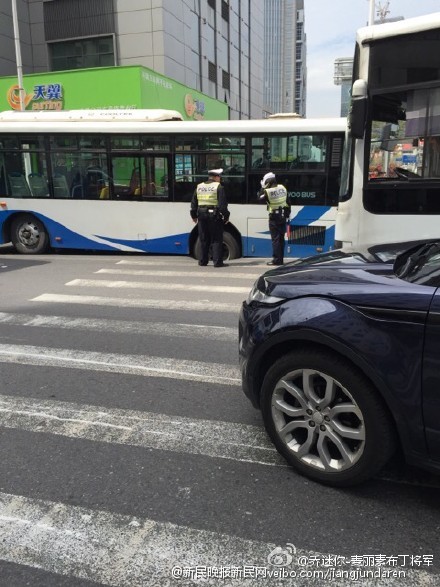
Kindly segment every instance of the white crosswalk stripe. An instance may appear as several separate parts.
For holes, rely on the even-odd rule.
[[[208,420],[197,420],[176,416],[128,410],[109,409],[102,407],[48,400],[37,400],[29,398],[16,398],[0,394],[0,425],[5,427],[103,442],[158,449],[268,465],[285,465],[261,427]]]
[[[169,271],[155,270],[103,268],[95,272],[95,274],[104,274],[134,276],[157,277],[169,277],[173,279],[180,278],[189,278],[194,279],[196,273],[191,273],[187,271]],[[245,280],[250,284],[260,275],[260,271],[254,274],[248,273],[233,273],[229,272],[226,277],[229,279]],[[212,272],[205,272],[202,274],[196,274],[199,279],[219,279],[218,273]],[[225,277],[225,273],[221,274]]]
[[[120,281],[76,279],[65,284],[66,286],[89,287],[97,287],[119,289],[142,289],[158,291],[163,290],[197,292],[222,293],[234,293],[246,295],[249,291],[249,287],[222,286],[204,285],[192,285],[176,283],[160,283],[156,281],[143,282],[118,280]]]
[[[71,318],[63,316],[49,315],[34,315],[0,312],[0,324],[5,324],[32,327],[49,328],[56,328],[94,332],[98,331],[103,332],[138,334],[161,336],[170,336],[178,338],[194,338],[224,341],[237,341],[237,335],[236,328],[209,325],[185,324],[173,322],[172,325],[162,322],[141,322],[84,318]]]
[[[6,345],[0,344],[0,362],[34,365],[42,367],[60,367],[136,375],[173,378],[191,381],[200,381],[226,385],[239,385],[241,381],[238,368],[227,365],[212,363],[206,363],[140,355],[133,355],[111,354],[96,352],[88,352],[76,350],[14,345]]]
[[[291,563],[281,568],[270,565],[271,556],[277,545],[255,541],[138,517],[129,516],[4,493],[0,493],[0,557],[4,560],[23,565],[35,566],[37,553],[38,567],[55,573],[86,579],[116,587],[161,587],[175,584],[189,587],[199,585],[241,587],[259,587],[270,584],[297,587],[304,585],[326,587],[330,584],[351,586],[357,582],[354,573],[358,572],[363,587],[382,585],[389,587],[400,587],[404,584],[423,587],[434,587],[439,584],[440,577],[423,571],[408,570],[405,575],[384,577],[386,572],[397,574],[395,568],[380,567],[381,579],[367,575],[367,570],[354,566],[349,559],[339,571],[339,580],[332,581],[331,568],[316,569],[310,561],[323,560],[330,555],[294,548]],[[217,573],[208,575],[207,560],[211,569],[217,569]],[[280,579],[282,568],[288,575]],[[269,572],[275,577],[271,584]],[[220,570],[227,575],[219,578]]]
[[[117,307],[140,308],[162,309],[171,311],[174,310],[182,310],[202,312],[207,312],[207,301],[193,301],[166,299],[152,299],[116,297],[95,296],[56,294],[45,293],[35,297],[31,301],[37,302],[88,305],[97,306],[112,306]],[[210,312],[227,313],[239,314],[240,302],[236,303],[231,303],[217,302],[208,307]]]
[[[225,272],[230,273],[244,269],[248,269],[250,273],[262,274],[267,269],[264,264],[266,259],[254,258],[251,260],[242,259],[234,262],[221,273],[225,276]],[[167,267],[175,266],[181,269],[184,265],[195,271],[202,272],[210,271],[210,267],[206,268],[202,268],[198,267],[195,261],[186,257],[180,257],[168,258],[166,262]],[[116,265],[155,267],[164,267],[164,260],[144,259],[130,259],[122,259],[116,262]]]

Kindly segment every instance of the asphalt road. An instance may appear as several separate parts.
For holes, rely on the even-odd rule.
[[[439,508],[440,478],[394,463],[378,478],[352,490],[340,490],[321,486],[297,475],[278,456],[263,431],[261,417],[241,392],[237,356],[237,322],[239,307],[256,278],[265,268],[265,259],[239,259],[226,268],[200,267],[188,257],[58,254],[24,258],[4,247],[0,252],[0,433],[2,452],[0,463],[0,586],[83,587],[99,584],[128,587],[147,586],[379,585],[396,586],[440,584]]]

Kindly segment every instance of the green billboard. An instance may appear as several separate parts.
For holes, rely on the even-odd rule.
[[[119,67],[99,68],[40,73],[23,76],[25,110],[114,109],[134,109],[139,108],[154,109],[158,108],[176,110],[181,113],[185,120],[228,120],[228,108],[227,104],[207,96],[140,65]],[[0,78],[0,111],[20,108],[17,78],[12,76]]]

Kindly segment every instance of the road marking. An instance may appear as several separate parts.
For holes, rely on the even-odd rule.
[[[217,384],[237,386],[241,384],[239,369],[225,364],[211,363],[141,355],[108,354],[97,352],[89,352],[72,349],[48,348],[32,346],[6,345],[0,345],[0,363],[8,363],[34,365],[45,367],[59,367],[128,374],[152,377],[162,377],[187,380],[208,382]]]
[[[140,308],[173,310],[198,311],[206,312],[231,313],[238,314],[240,308],[240,304],[230,303],[222,303],[206,301],[180,301],[165,299],[160,300],[104,297],[100,296],[69,295],[61,294],[50,294],[46,293],[31,299],[30,301],[52,303],[91,305],[130,308]]]
[[[176,278],[177,277],[186,277],[199,280],[202,278],[220,278],[217,272],[196,273],[185,271],[166,271],[154,270],[132,269],[124,269],[104,268],[95,271],[95,274],[109,274],[122,275],[143,276],[166,277]],[[246,279],[251,281],[257,279],[261,273],[259,272],[254,274],[248,273],[227,273],[227,279]],[[222,275],[224,279],[224,274],[222,271]]]
[[[149,267],[166,267],[175,266],[179,268],[186,267],[194,269],[194,273],[201,274],[210,271],[210,266],[206,267],[199,267],[194,259],[190,259],[181,257],[167,257],[166,261],[162,260],[156,261],[144,259],[121,259],[114,264],[119,265],[144,266]],[[247,262],[243,258],[241,262],[227,261],[229,265],[225,271],[228,275],[233,274],[235,269],[250,269],[249,273],[250,275],[252,270],[260,274],[268,270],[266,263],[268,259],[266,258],[253,258]],[[294,258],[288,260],[293,262]]]
[[[158,335],[162,334],[169,335],[164,331],[169,325],[165,323],[142,324],[133,322],[129,322],[91,319],[71,319],[67,317],[38,315],[32,316],[21,314],[8,314],[0,311],[0,323],[37,327],[75,328],[81,330],[89,330],[94,331],[98,329],[102,331],[137,333],[147,333],[153,331]],[[173,331],[172,336],[197,337],[221,340],[236,340],[236,329],[213,326],[201,326],[189,324],[173,324]],[[406,478],[400,474],[390,474],[389,470],[384,470],[376,477],[384,481],[410,485],[440,488],[440,480],[436,477],[419,479]],[[89,362],[81,368],[81,364],[75,365],[70,364],[60,365],[64,357],[58,357],[50,366],[58,367],[63,366],[71,368],[80,368],[96,370],[105,370],[115,371],[114,367],[107,369],[98,365],[91,367]],[[2,357],[0,352],[0,362],[18,363],[22,362],[28,364],[41,365],[40,359],[35,358],[35,354],[22,360],[18,357]],[[158,376],[174,378],[173,374],[167,375],[163,374]],[[148,376],[150,373],[134,373]],[[239,384],[237,377],[234,384]],[[216,382],[224,384],[223,380]],[[157,376],[153,372],[150,376]],[[48,357],[45,358],[47,366]],[[12,350],[9,345],[7,350]]]
[[[298,549],[293,545],[266,543],[149,519],[21,496],[0,492],[0,559],[14,563],[41,569],[61,575],[85,579],[114,587],[162,587],[166,585],[199,586],[215,587],[223,583],[231,587],[257,587],[282,584],[289,587],[313,583],[314,587],[327,587],[333,576],[327,574],[332,568],[317,566],[316,561],[336,560],[339,556]],[[335,584],[349,587],[356,581],[351,574],[357,569],[361,572],[381,572],[381,578],[362,579],[362,586],[400,587],[404,584],[434,587],[440,584],[440,576],[421,570],[394,568],[390,572],[405,571],[407,576],[382,578],[387,567],[356,567],[347,556],[348,563],[341,567],[334,565],[333,570],[341,572]],[[287,545],[292,553],[290,563],[281,568],[297,576],[280,579],[280,574],[273,581],[266,575],[256,575],[256,570],[279,571],[281,567],[271,566],[275,547],[288,554]],[[216,574],[197,576],[191,575],[191,571],[209,569],[229,569],[231,573],[225,582]],[[234,573],[233,569],[248,570],[244,577]],[[176,569],[183,573],[188,572],[179,577],[176,573]]]
[[[180,338],[207,339],[221,341],[237,341],[237,329],[221,326],[157,322],[140,322],[86,318],[70,318],[66,316],[34,315],[0,312],[0,324],[6,324],[30,327],[57,328],[85,331],[99,331],[103,332],[139,334],[162,336],[170,336]]]
[[[275,465],[287,467],[286,462],[278,454],[262,427],[217,421],[192,419],[185,417],[122,409],[111,409],[89,405],[0,395],[0,426],[28,431],[114,444],[120,444],[190,454],[194,454],[264,465]]]
[[[103,280],[75,279],[65,284],[66,286],[87,287],[96,287],[120,289],[141,289],[158,291],[163,290],[179,291],[198,292],[221,293],[239,293],[245,295],[249,293],[250,287],[226,286],[200,285],[187,285],[179,283],[162,283],[155,280],[148,282],[126,281],[121,280],[117,281]]]

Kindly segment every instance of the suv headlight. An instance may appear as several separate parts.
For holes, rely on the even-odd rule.
[[[253,287],[250,292],[247,299],[247,304],[251,304],[252,302],[256,302],[261,304],[270,305],[274,305],[283,301],[285,299],[274,296],[269,295],[259,289],[257,285],[258,281]]]

